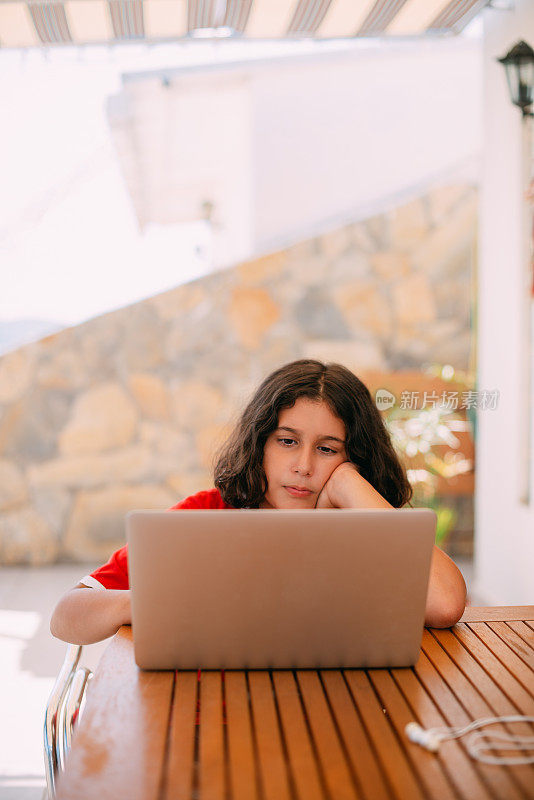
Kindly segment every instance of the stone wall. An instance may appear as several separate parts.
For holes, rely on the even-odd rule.
[[[461,371],[470,367],[472,286],[476,227],[476,189],[465,185],[436,188],[421,198],[382,215],[326,233],[285,250],[206,277],[48,337],[0,358],[0,562],[41,564],[61,560],[105,560],[124,540],[124,514],[132,508],[166,508],[189,494],[212,485],[210,468],[214,451],[223,442],[248,395],[264,375],[281,364],[301,356],[340,361],[355,371],[418,369],[431,362],[448,363]]]

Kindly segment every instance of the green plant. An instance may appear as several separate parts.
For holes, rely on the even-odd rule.
[[[430,507],[436,512],[437,518],[435,543],[439,546],[445,544],[450,534],[454,529],[457,522],[458,516],[454,509],[440,503],[439,499],[435,497],[429,502],[425,503],[426,507]]]
[[[433,508],[437,514],[436,544],[441,545],[445,543],[456,525],[458,516],[455,510],[443,502],[436,493],[438,479],[454,478],[473,469],[473,462],[460,451],[460,441],[454,432],[464,431],[469,424],[461,412],[437,405],[429,408],[405,408],[395,405],[386,416],[386,423],[396,449],[406,466],[408,477],[414,489],[413,505]],[[468,374],[456,372],[448,365],[444,367],[435,364],[427,373],[448,381],[454,381],[455,386],[470,388],[471,382]]]

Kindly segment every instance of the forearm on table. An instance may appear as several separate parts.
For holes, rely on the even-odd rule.
[[[53,636],[67,642],[81,645],[94,643],[114,635],[123,624],[127,624],[131,621],[130,600],[130,592],[126,590],[99,590],[91,588],[74,588],[66,593],[59,601],[52,615],[50,623],[50,630]]]
[[[435,545],[432,557],[425,615],[425,625],[429,627],[443,628],[450,627],[458,621],[464,612],[467,592],[465,581],[460,571],[452,559]]]

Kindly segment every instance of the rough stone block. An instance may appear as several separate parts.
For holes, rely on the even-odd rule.
[[[0,563],[5,565],[18,564],[28,564],[34,566],[53,563],[58,555],[58,545],[57,538],[52,530],[33,508],[26,508],[0,515]]]
[[[213,474],[207,469],[201,471],[186,473],[179,472],[171,474],[167,477],[167,485],[176,497],[173,505],[191,495],[203,490],[207,490],[213,487]]]
[[[38,514],[52,530],[60,543],[65,533],[66,524],[73,500],[72,493],[66,489],[51,486],[43,487],[36,487],[32,486],[30,489],[30,497],[32,506]]]
[[[365,254],[355,249],[351,249],[342,255],[333,262],[328,270],[324,275],[324,285],[329,286],[337,286],[340,282],[362,280],[373,280],[373,275],[370,258]]]
[[[365,222],[358,221],[350,226],[351,230],[351,236],[353,247],[356,252],[361,252],[367,254],[373,253],[377,248],[375,239],[371,236],[369,231]]]
[[[225,443],[232,430],[231,424],[223,424],[221,425],[208,425],[197,433],[196,440],[199,466],[211,471],[218,451]]]
[[[472,250],[476,235],[477,207],[475,197],[469,197],[459,206],[455,208],[453,213],[438,226],[432,230],[428,234],[412,251],[413,266],[438,279],[442,279],[447,274],[447,263],[458,253],[468,253]]]
[[[124,369],[130,372],[150,372],[157,367],[164,361],[163,334],[164,326],[154,309],[151,305],[143,303],[133,305],[122,319],[121,346],[117,354],[117,364],[120,375]]]
[[[19,400],[29,388],[33,380],[34,366],[34,359],[31,355],[31,348],[21,348],[0,357],[0,403],[9,404]]]
[[[269,293],[265,289],[249,287],[238,287],[232,293],[229,312],[229,322],[236,334],[242,346],[249,349],[253,349],[259,346],[265,334],[279,318],[280,312]]]
[[[126,482],[135,483],[163,479],[167,473],[175,468],[179,455],[157,453],[146,444],[136,444],[119,451],[63,457],[30,467],[28,471],[28,481],[32,487],[65,487],[73,489],[112,485],[117,482]]]
[[[336,230],[325,233],[321,238],[321,251],[327,261],[331,263],[335,262],[351,248],[352,242],[351,231],[350,226],[347,225]]]
[[[86,363],[71,341],[69,349],[62,348],[55,351],[52,348],[36,369],[36,382],[42,389],[78,390],[86,386],[90,381],[91,377]]]
[[[208,383],[196,380],[188,381],[172,381],[170,391],[172,420],[179,429],[195,431],[205,424],[209,424],[220,418],[222,408],[224,403],[221,391]]]
[[[20,469],[12,462],[2,459],[0,462],[0,511],[5,511],[25,502],[27,498],[27,488],[25,479]]]
[[[154,308],[161,319],[166,321],[175,319],[178,315],[190,312],[205,299],[205,293],[203,284],[199,280],[192,283],[178,287],[146,300]]]
[[[310,286],[324,285],[327,279],[328,273],[328,264],[322,256],[310,255],[306,257],[298,257],[294,256],[288,257],[288,263],[287,272],[288,280],[281,285],[278,281],[278,289],[283,289],[284,304],[291,301],[291,291],[294,294],[303,290]]]
[[[251,285],[262,284],[277,279],[280,275],[284,273],[287,267],[287,255],[285,251],[279,251],[272,254],[268,255],[240,264],[237,268],[237,272],[241,285]]]
[[[8,407],[0,423],[0,453],[23,465],[44,460],[53,456],[56,450],[58,433],[65,424],[69,414],[70,395],[62,391],[42,388],[33,386],[23,397]]]
[[[391,244],[390,221],[387,214],[382,214],[371,218],[365,221],[365,230],[367,236],[373,244],[373,250],[390,250]]]
[[[110,488],[92,491],[80,491],[76,497],[63,545],[62,554],[74,559],[106,561],[113,551],[125,543],[125,517],[128,512],[135,509],[159,509],[164,510],[175,504],[174,495],[167,489],[153,485],[124,486],[116,485]]]
[[[415,273],[395,285],[392,289],[395,316],[399,324],[429,323],[435,320],[437,314],[436,310],[435,301],[428,278],[424,274]]]
[[[371,256],[371,263],[373,271],[380,278],[387,281],[397,281],[408,277],[412,271],[410,259],[406,254],[398,252],[392,250],[387,252],[378,252]]]
[[[292,261],[303,261],[322,255],[321,246],[322,244],[320,236],[313,238],[309,238],[290,246],[287,250],[288,259]]]
[[[393,317],[390,304],[386,296],[382,293],[377,285],[361,283],[341,286],[334,291],[334,296],[352,332],[359,336],[371,334],[382,340],[390,337],[393,329]]]
[[[128,384],[133,397],[137,404],[143,416],[150,419],[163,420],[168,419],[170,415],[170,410],[169,397],[167,388],[161,379],[149,373],[133,373],[128,380]]]
[[[465,184],[454,184],[454,185],[438,187],[430,192],[428,199],[432,222],[436,225],[440,225],[449,213],[462,203],[463,200],[470,195],[475,195],[476,191],[474,187],[466,187]]]
[[[99,452],[126,445],[133,439],[138,417],[135,407],[120,385],[116,383],[107,383],[96,387],[80,395],[75,402],[71,418],[59,436],[59,449],[62,454],[67,455]]]
[[[429,217],[424,198],[418,198],[410,202],[402,205],[395,209],[391,214],[391,249],[403,252],[411,249],[412,246],[423,240],[429,228]]]
[[[380,369],[385,367],[382,349],[377,341],[325,341],[316,340],[306,342],[303,347],[303,357],[317,359],[324,362],[333,362],[342,364],[357,374],[363,369]]]
[[[342,314],[333,302],[326,288],[311,287],[306,292],[296,306],[294,313],[301,332],[304,336],[315,339],[331,339],[336,340],[349,338],[349,331]]]

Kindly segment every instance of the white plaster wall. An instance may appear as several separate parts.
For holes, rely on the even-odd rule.
[[[521,453],[525,432],[525,415],[521,413],[521,393],[524,383],[521,355],[524,339],[520,310],[524,279],[522,207],[523,182],[521,160],[522,142],[521,113],[510,101],[503,68],[495,59],[503,55],[521,38],[534,45],[534,3],[530,0],[517,0],[515,11],[487,14],[485,18],[484,54],[484,143],[481,192],[478,333],[478,385],[480,389],[500,389],[498,410],[479,412],[476,475],[475,569],[476,591],[491,604],[534,604],[534,498],[529,507],[520,502],[523,473]]]
[[[252,249],[251,237],[252,221],[250,90],[246,73],[235,70],[228,74],[199,70],[188,74],[180,71],[167,83],[155,75],[127,81],[122,92],[109,103],[109,117],[122,167],[141,229],[153,222],[163,226],[206,218],[204,203],[212,205],[212,266],[228,265],[247,257]]]
[[[142,225],[153,221],[165,224],[198,218],[202,198],[211,198],[216,206],[213,231],[214,267],[220,267],[276,250],[359,218],[375,214],[426,192],[435,181],[478,180],[481,133],[481,44],[478,38],[454,38],[444,40],[363,43],[348,49],[162,71],[125,76],[124,96],[129,110],[126,128],[135,157],[122,165],[130,181]]]
[[[454,179],[453,172],[467,161],[477,172],[481,138],[481,108],[482,52],[479,40],[456,38],[429,42],[386,44],[338,54],[328,54],[312,61],[272,64],[268,70],[255,70],[252,83],[254,158],[255,229],[253,237],[255,252],[261,253],[303,238],[322,226],[383,211],[385,203],[399,201],[408,193],[420,194],[433,179],[445,176]]]

